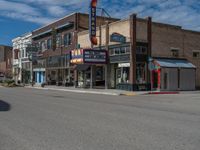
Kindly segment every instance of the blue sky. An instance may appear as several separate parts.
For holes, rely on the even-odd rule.
[[[16,37],[25,33],[31,31],[51,22],[68,14],[74,12],[87,12],[88,8],[89,0],[0,0],[0,44],[11,45],[11,40]],[[141,17],[152,16],[154,21],[184,26],[182,28],[200,31],[200,0],[98,0],[98,7],[103,7],[113,17],[126,18],[132,13],[138,13],[138,16]]]

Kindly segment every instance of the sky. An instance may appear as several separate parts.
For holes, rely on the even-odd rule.
[[[12,45],[12,39],[16,37],[24,34],[52,22],[69,14],[75,12],[82,12],[87,13],[90,0],[0,0],[0,44],[7,45]],[[124,18],[128,18],[129,15],[133,13],[137,13],[139,17],[143,17],[152,16],[153,21],[166,23],[183,26],[183,28],[198,31],[200,31],[200,0],[98,0],[98,7],[104,8],[110,15],[111,17]]]

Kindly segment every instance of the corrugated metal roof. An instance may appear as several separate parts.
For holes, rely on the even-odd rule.
[[[157,58],[159,59],[155,59],[158,64],[162,67],[175,68],[196,68],[196,66],[189,62],[189,61],[181,59],[163,59]]]

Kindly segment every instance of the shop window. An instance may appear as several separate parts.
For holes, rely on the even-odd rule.
[[[171,49],[171,53],[173,57],[178,57],[179,55],[179,49]]]
[[[121,68],[117,68],[116,71],[116,84],[127,83],[129,82],[129,72],[130,68],[128,67],[123,67]]]
[[[136,75],[137,83],[140,84],[146,83],[146,72],[145,74],[146,70],[145,72],[146,68],[146,67],[145,63],[137,63],[136,66]]]
[[[48,50],[51,49],[52,45],[52,39],[48,39],[47,42],[47,48]]]
[[[72,44],[72,34],[70,33],[68,33],[64,35],[64,46],[68,46]]]
[[[200,51],[193,51],[193,58],[200,58]]]

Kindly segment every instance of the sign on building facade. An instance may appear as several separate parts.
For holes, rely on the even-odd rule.
[[[93,45],[97,45],[96,30],[96,12],[97,0],[92,0],[90,5],[89,18],[89,28],[90,40]]]
[[[113,42],[125,43],[126,41],[126,37],[120,34],[115,32],[116,33],[112,33],[110,36],[110,41]]]
[[[79,49],[77,50],[72,50],[70,56],[71,54],[71,58],[70,62],[73,64],[106,64],[107,62],[107,51],[105,50],[101,50],[85,49]]]

